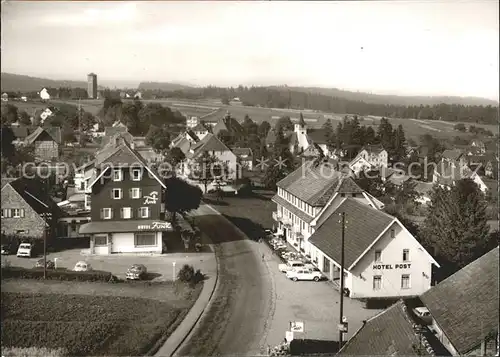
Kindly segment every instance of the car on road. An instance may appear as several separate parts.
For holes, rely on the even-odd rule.
[[[428,325],[432,324],[432,317],[429,311],[426,307],[417,307],[413,309],[413,311],[415,315],[422,323],[423,324]]]
[[[73,270],[76,271],[81,272],[88,271],[92,271],[92,268],[90,264],[84,261],[81,261],[77,262]]]
[[[280,272],[286,273],[287,272],[293,270],[297,268],[305,268],[305,264],[303,262],[296,260],[297,261],[292,260],[285,263],[279,264],[278,268]]]
[[[46,260],[46,268],[49,269],[54,269],[55,267],[55,263],[50,260]],[[44,264],[44,259],[39,259],[36,263],[34,267],[35,268],[43,268]]]
[[[127,270],[126,275],[126,279],[129,280],[141,280],[145,278],[147,274],[147,268],[142,264],[134,264]]]
[[[312,269],[303,268],[299,268],[297,269],[291,270],[286,272],[286,277],[294,281],[304,280],[309,281],[319,281],[323,279],[323,277],[321,273]]]
[[[12,254],[12,250],[10,246],[6,244],[2,244],[4,245],[1,245],[1,255],[8,255]]]
[[[31,258],[32,252],[32,245],[29,243],[21,243],[18,248],[17,253],[17,257],[26,257]]]

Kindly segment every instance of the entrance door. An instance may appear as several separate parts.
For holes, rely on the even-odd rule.
[[[94,250],[95,254],[109,254],[108,238],[108,234],[102,234],[100,235],[94,235],[93,240],[94,238]]]

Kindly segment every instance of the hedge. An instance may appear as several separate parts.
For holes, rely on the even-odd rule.
[[[109,272],[101,271],[96,271],[78,272],[70,270],[49,269],[47,272],[47,279],[53,280],[74,281],[88,281],[92,282],[99,281],[103,282],[118,281],[118,279]],[[16,278],[19,279],[43,279],[44,273],[43,268],[28,269],[19,267],[7,267],[2,269],[2,279]]]

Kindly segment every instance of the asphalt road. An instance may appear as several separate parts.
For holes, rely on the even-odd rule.
[[[215,250],[219,260],[219,282],[213,298],[200,322],[187,342],[176,354],[181,356],[216,355],[255,355],[263,353],[273,302],[272,294],[273,290],[271,278],[261,258],[260,244],[249,240],[246,236],[241,234],[230,222],[206,206],[202,206],[196,213],[195,222],[205,234],[209,235],[215,246]]]

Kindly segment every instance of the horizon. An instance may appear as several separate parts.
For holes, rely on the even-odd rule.
[[[221,87],[285,85],[292,87],[318,87],[385,95],[437,97],[442,96],[475,97],[498,101],[499,57],[498,2],[489,1],[463,2],[438,1],[422,3],[410,2],[391,3],[381,2],[308,2],[268,2],[248,3],[226,2],[79,2],[2,2],[2,72],[56,80],[86,81],[87,73],[97,73],[99,83],[167,82],[200,87],[214,85]]]

